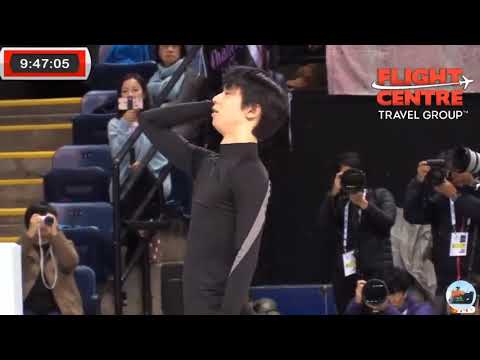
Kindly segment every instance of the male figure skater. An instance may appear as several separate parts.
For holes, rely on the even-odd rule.
[[[241,309],[248,299],[248,292],[257,262],[261,238],[270,191],[270,183],[268,174],[258,155],[258,141],[266,140],[274,134],[288,118],[288,102],[286,93],[260,69],[240,66],[231,69],[224,75],[224,90],[213,98],[213,105],[208,101],[183,104],[142,112],[140,123],[151,142],[172,164],[182,170],[192,178],[194,185],[191,219],[184,268],[183,284],[184,314],[240,314]],[[170,130],[171,127],[211,115],[213,127],[223,136],[219,154],[191,144]]]

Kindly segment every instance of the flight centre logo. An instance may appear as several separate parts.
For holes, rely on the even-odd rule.
[[[463,94],[474,80],[468,79],[461,68],[379,68],[377,72],[377,78],[371,85],[373,89],[378,90],[376,98],[377,104],[381,107],[378,111],[379,118],[383,120],[408,119],[424,119],[457,120],[463,118],[468,114],[468,110],[464,109]]]

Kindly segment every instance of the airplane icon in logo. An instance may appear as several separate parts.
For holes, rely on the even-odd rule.
[[[460,86],[461,85],[465,85],[464,88],[464,90],[466,90],[469,84],[475,80],[471,80],[467,78],[463,75],[462,76],[462,80],[459,81]]]

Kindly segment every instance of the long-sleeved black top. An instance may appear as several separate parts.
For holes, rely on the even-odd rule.
[[[239,314],[242,306],[247,302],[250,284],[256,267],[267,206],[270,193],[270,184],[267,171],[260,160],[256,143],[221,144],[219,154],[191,144],[171,130],[173,126],[196,120],[200,117],[211,118],[211,102],[203,101],[150,110],[142,113],[140,123],[145,133],[152,143],[172,164],[183,171],[193,179],[194,188],[193,193],[192,210],[184,268],[183,282],[184,314]]]

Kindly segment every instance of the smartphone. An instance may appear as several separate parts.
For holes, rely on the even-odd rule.
[[[135,110],[143,110],[143,98],[139,97],[134,97],[128,96],[130,97],[120,97],[118,100],[118,109],[122,111]]]

